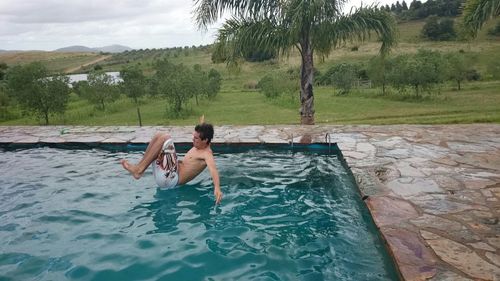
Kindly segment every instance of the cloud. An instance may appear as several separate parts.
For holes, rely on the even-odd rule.
[[[114,44],[120,44],[135,48],[157,48],[206,44],[213,42],[216,29],[220,23],[213,26],[206,32],[199,31],[193,18],[193,1],[189,0],[80,0],[0,0],[0,49],[15,49],[26,50],[30,49],[51,50],[72,45],[84,45],[90,47],[97,47]],[[358,5],[362,0],[354,0],[347,3]],[[375,1],[362,1],[367,5]],[[382,3],[392,0],[381,0]]]
[[[184,0],[154,0],[148,1],[126,0],[110,0],[106,1],[88,0],[73,0],[69,1],[59,0],[48,0],[44,1],[32,0],[1,0],[0,5],[0,49],[39,49],[50,50],[71,45],[84,45],[92,47],[114,44],[122,44],[135,48],[151,48],[206,44],[213,42],[213,31],[207,34],[197,30],[192,16],[193,2]]]
[[[39,24],[50,23],[78,23],[92,21],[104,21],[124,19],[125,20],[143,15],[148,15],[180,10],[190,11],[192,5],[190,1],[181,1],[177,0],[163,1],[111,0],[104,1],[98,0],[47,0],[43,1],[31,0],[20,1],[16,0],[3,0],[0,4],[0,15],[8,18],[10,22],[17,23],[35,23]]]

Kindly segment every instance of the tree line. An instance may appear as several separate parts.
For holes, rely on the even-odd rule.
[[[424,2],[417,0],[411,1],[409,5],[403,0],[402,2],[398,1],[390,5],[381,6],[380,9],[390,12],[396,15],[399,19],[404,20],[413,20],[424,19],[432,15],[443,17],[455,17],[461,14],[461,8],[466,0],[429,0]]]
[[[435,93],[439,85],[448,81],[455,83],[456,89],[460,91],[465,81],[475,81],[482,78],[473,66],[473,58],[461,52],[442,53],[438,51],[420,49],[416,54],[402,54],[395,56],[376,56],[366,63],[341,63],[330,66],[323,74],[315,69],[316,85],[321,86],[333,86],[339,95],[345,95],[351,92],[358,82],[365,80],[370,80],[371,85],[382,89],[382,94],[387,94],[389,86],[401,93],[412,92],[414,97],[421,98],[424,93],[430,94]],[[296,69],[289,69],[286,73],[267,75],[261,78],[257,85],[258,90],[270,99],[286,95],[293,95],[298,91],[294,81]]]
[[[165,59],[154,62],[154,75],[146,76],[138,65],[125,66],[120,72],[121,82],[114,81],[113,77],[101,70],[93,70],[89,72],[86,81],[81,81],[70,84],[68,76],[61,74],[50,74],[45,66],[40,62],[14,66],[5,71],[0,63],[0,106],[2,110],[2,119],[7,116],[9,107],[19,107],[24,115],[28,115],[43,119],[48,125],[50,116],[57,114],[64,114],[67,108],[71,91],[92,104],[99,110],[104,111],[109,104],[119,99],[122,94],[130,98],[136,104],[139,125],[142,126],[142,119],[140,111],[140,106],[146,96],[153,96],[164,97],[167,101],[167,110],[174,116],[179,116],[189,99],[195,98],[197,103],[199,98],[214,99],[220,90],[222,79],[220,73],[213,69],[205,72],[199,64],[191,68],[181,64],[176,65]]]

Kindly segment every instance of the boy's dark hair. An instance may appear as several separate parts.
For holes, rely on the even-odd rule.
[[[207,144],[209,144],[210,143],[212,139],[214,134],[214,130],[212,125],[207,123],[204,123],[196,125],[195,130],[195,131],[199,133],[200,135],[201,140],[203,140],[208,139]]]

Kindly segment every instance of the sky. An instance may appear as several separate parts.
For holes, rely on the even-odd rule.
[[[194,1],[189,0],[48,0],[0,0],[0,50],[40,50],[49,51],[64,47],[75,45],[81,45],[93,48],[116,44],[124,45],[134,49],[149,48],[162,48],[182,46],[204,45],[213,43],[217,29],[222,23],[216,23],[204,31],[198,29],[193,18]],[[393,3],[397,0],[384,0],[374,1],[350,0],[344,9],[348,11],[352,6],[369,5],[375,3],[382,5]]]

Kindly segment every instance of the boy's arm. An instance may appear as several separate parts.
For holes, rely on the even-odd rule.
[[[223,196],[223,194],[220,188],[220,182],[219,175],[215,162],[215,160],[212,153],[207,153],[205,160],[206,163],[213,181],[214,187],[214,193],[215,199],[217,204],[219,204]]]

